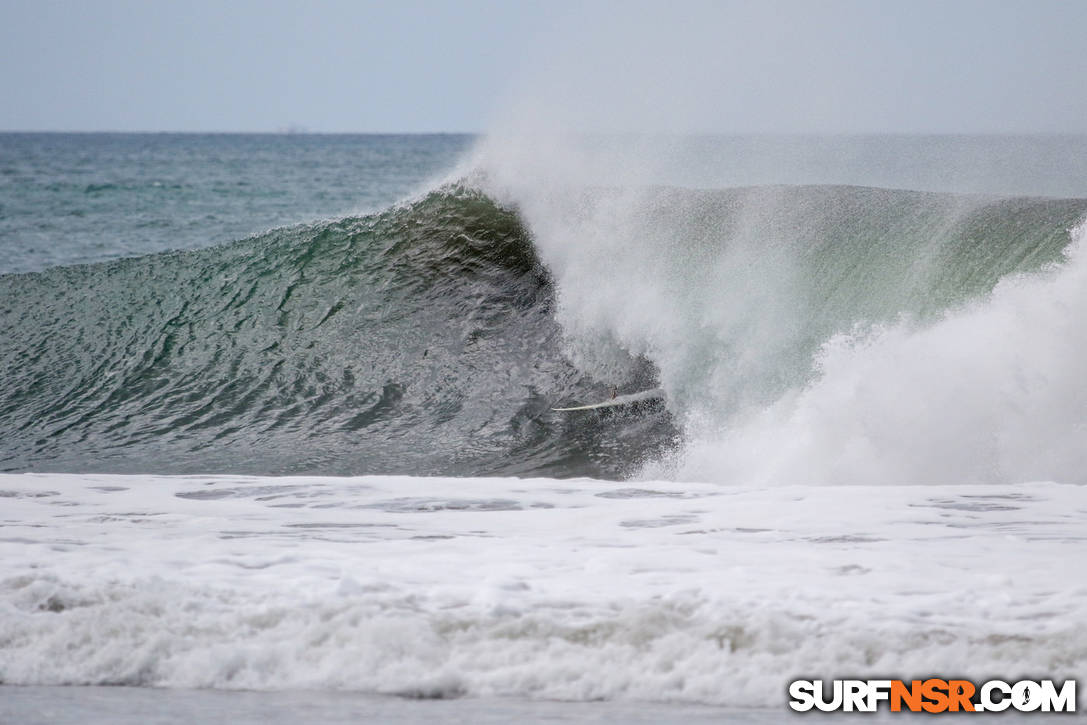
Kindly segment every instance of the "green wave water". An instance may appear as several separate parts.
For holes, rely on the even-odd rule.
[[[1072,226],[1087,213],[1087,200],[979,197],[839,186],[759,187],[704,191],[663,188],[640,192],[640,247],[627,255],[675,306],[643,314],[703,314],[702,320],[672,319],[684,348],[671,351],[623,343],[622,335],[600,334],[624,362],[616,370],[587,365],[578,355],[572,303],[555,263],[522,209],[497,202],[477,188],[452,184],[377,214],[288,227],[225,245],[0,277],[0,470],[38,470],[351,474],[388,473],[623,477],[677,444],[676,416],[711,387],[717,403],[729,409],[772,398],[811,378],[813,356],[830,335],[908,314],[925,320],[990,291],[1004,277],[1060,261]],[[720,269],[745,270],[734,281],[744,293],[788,275],[792,294],[773,303],[788,306],[761,320],[792,319],[768,341],[761,324],[708,325],[706,300],[730,299]],[[653,386],[677,366],[683,371],[668,403],[580,416],[553,413],[552,406]],[[571,217],[604,209],[618,189],[581,191]],[[730,387],[719,385],[715,371],[732,362],[747,374]],[[618,261],[613,279],[600,270],[599,285],[637,285]]]

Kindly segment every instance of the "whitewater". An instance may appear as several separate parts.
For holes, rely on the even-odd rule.
[[[296,713],[343,694],[378,699],[344,704],[402,721],[609,717],[637,721],[777,721],[793,678],[957,676],[972,679],[1087,678],[1087,535],[1087,392],[1082,361],[1087,353],[1087,191],[1073,167],[968,183],[938,172],[939,157],[1005,159],[1010,152],[1076,158],[1083,139],[889,139],[875,152],[857,138],[819,141],[836,166],[809,163],[768,179],[744,160],[772,140],[661,142],[491,138],[416,168],[420,191],[362,212],[326,210],[265,232],[257,219],[231,243],[187,243],[184,250],[11,267],[0,282],[0,697],[21,721],[70,685],[118,687],[133,713],[149,692],[190,693],[179,712],[196,712],[225,693],[265,692]],[[41,180],[54,204],[113,204],[117,223],[157,204],[162,190],[155,172],[131,171],[129,183],[104,190]],[[665,398],[603,411],[560,413],[551,409],[659,387]],[[928,159],[920,172],[890,168],[881,157]],[[76,719],[87,697],[39,721]],[[810,140],[780,139],[779,156],[809,149]],[[167,138],[158,153],[193,155]],[[102,721],[112,695],[94,695]],[[849,167],[843,148],[864,159]]]
[[[623,699],[779,707],[786,680],[848,673],[953,672],[971,677],[1083,672],[1087,587],[1068,570],[1085,552],[1082,521],[1087,505],[1082,486],[1048,483],[997,486],[751,487],[662,482],[617,483],[585,479],[144,477],[36,474],[0,478],[4,498],[2,668],[6,684],[91,684],[272,690],[350,690],[426,698],[519,697],[579,701]]]

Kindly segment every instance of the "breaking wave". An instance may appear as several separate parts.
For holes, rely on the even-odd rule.
[[[1073,226],[1087,213],[1087,200],[983,197],[843,186],[766,186],[704,191],[668,187],[584,188],[532,196],[503,187],[479,172],[379,214],[284,228],[230,245],[0,277],[0,426],[5,432],[0,461],[3,470],[46,470],[256,473],[520,475],[627,477],[640,472],[715,480],[801,480],[815,464],[814,479],[839,480],[845,468],[872,479],[950,475],[978,481],[1050,475],[1076,480],[1083,466],[1083,384],[1058,368],[1086,348],[1072,321],[1082,318],[1081,259],[1065,260]],[[550,408],[660,385],[666,401],[573,416]],[[1049,415],[1058,416],[1037,467],[1000,463],[1002,450],[1036,449]],[[941,441],[946,468],[903,465],[929,435]],[[958,465],[950,450],[989,459],[989,473]],[[946,430],[920,425],[946,408],[956,421]],[[854,466],[868,456],[881,466]]]

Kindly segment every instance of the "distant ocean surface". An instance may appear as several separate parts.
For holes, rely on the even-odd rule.
[[[321,704],[332,719],[359,708],[408,723],[434,717],[417,699],[457,699],[440,714],[472,720],[608,717],[770,722],[783,713],[789,679],[845,676],[1087,677],[1087,588],[1067,568],[1087,555],[1087,230],[1087,137],[881,137],[393,136],[101,134],[0,134],[0,686],[0,715],[24,721],[47,700],[69,721],[92,704],[102,722],[152,696],[49,690],[62,684],[172,689],[177,721],[225,706],[221,690],[274,691],[292,714]],[[659,387],[664,398],[584,413],[552,410]],[[239,696],[237,718],[260,720],[259,704]],[[334,700],[331,690],[376,699]]]
[[[96,262],[157,252],[222,244],[277,227],[382,209],[406,196],[434,174],[446,172],[474,140],[464,135],[401,136],[266,134],[0,134],[0,273],[38,271],[47,267]]]

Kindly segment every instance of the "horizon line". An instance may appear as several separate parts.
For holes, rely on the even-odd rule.
[[[892,130],[870,131],[630,131],[589,130],[570,132],[576,135],[597,136],[628,136],[639,137],[652,136],[675,137],[883,137],[891,136],[928,137],[1071,137],[1087,136],[1087,131],[993,131],[938,131],[934,130],[914,131]],[[170,130],[36,129],[0,129],[0,135],[203,135],[316,136],[487,136],[488,131],[326,131],[302,129],[267,130]]]

